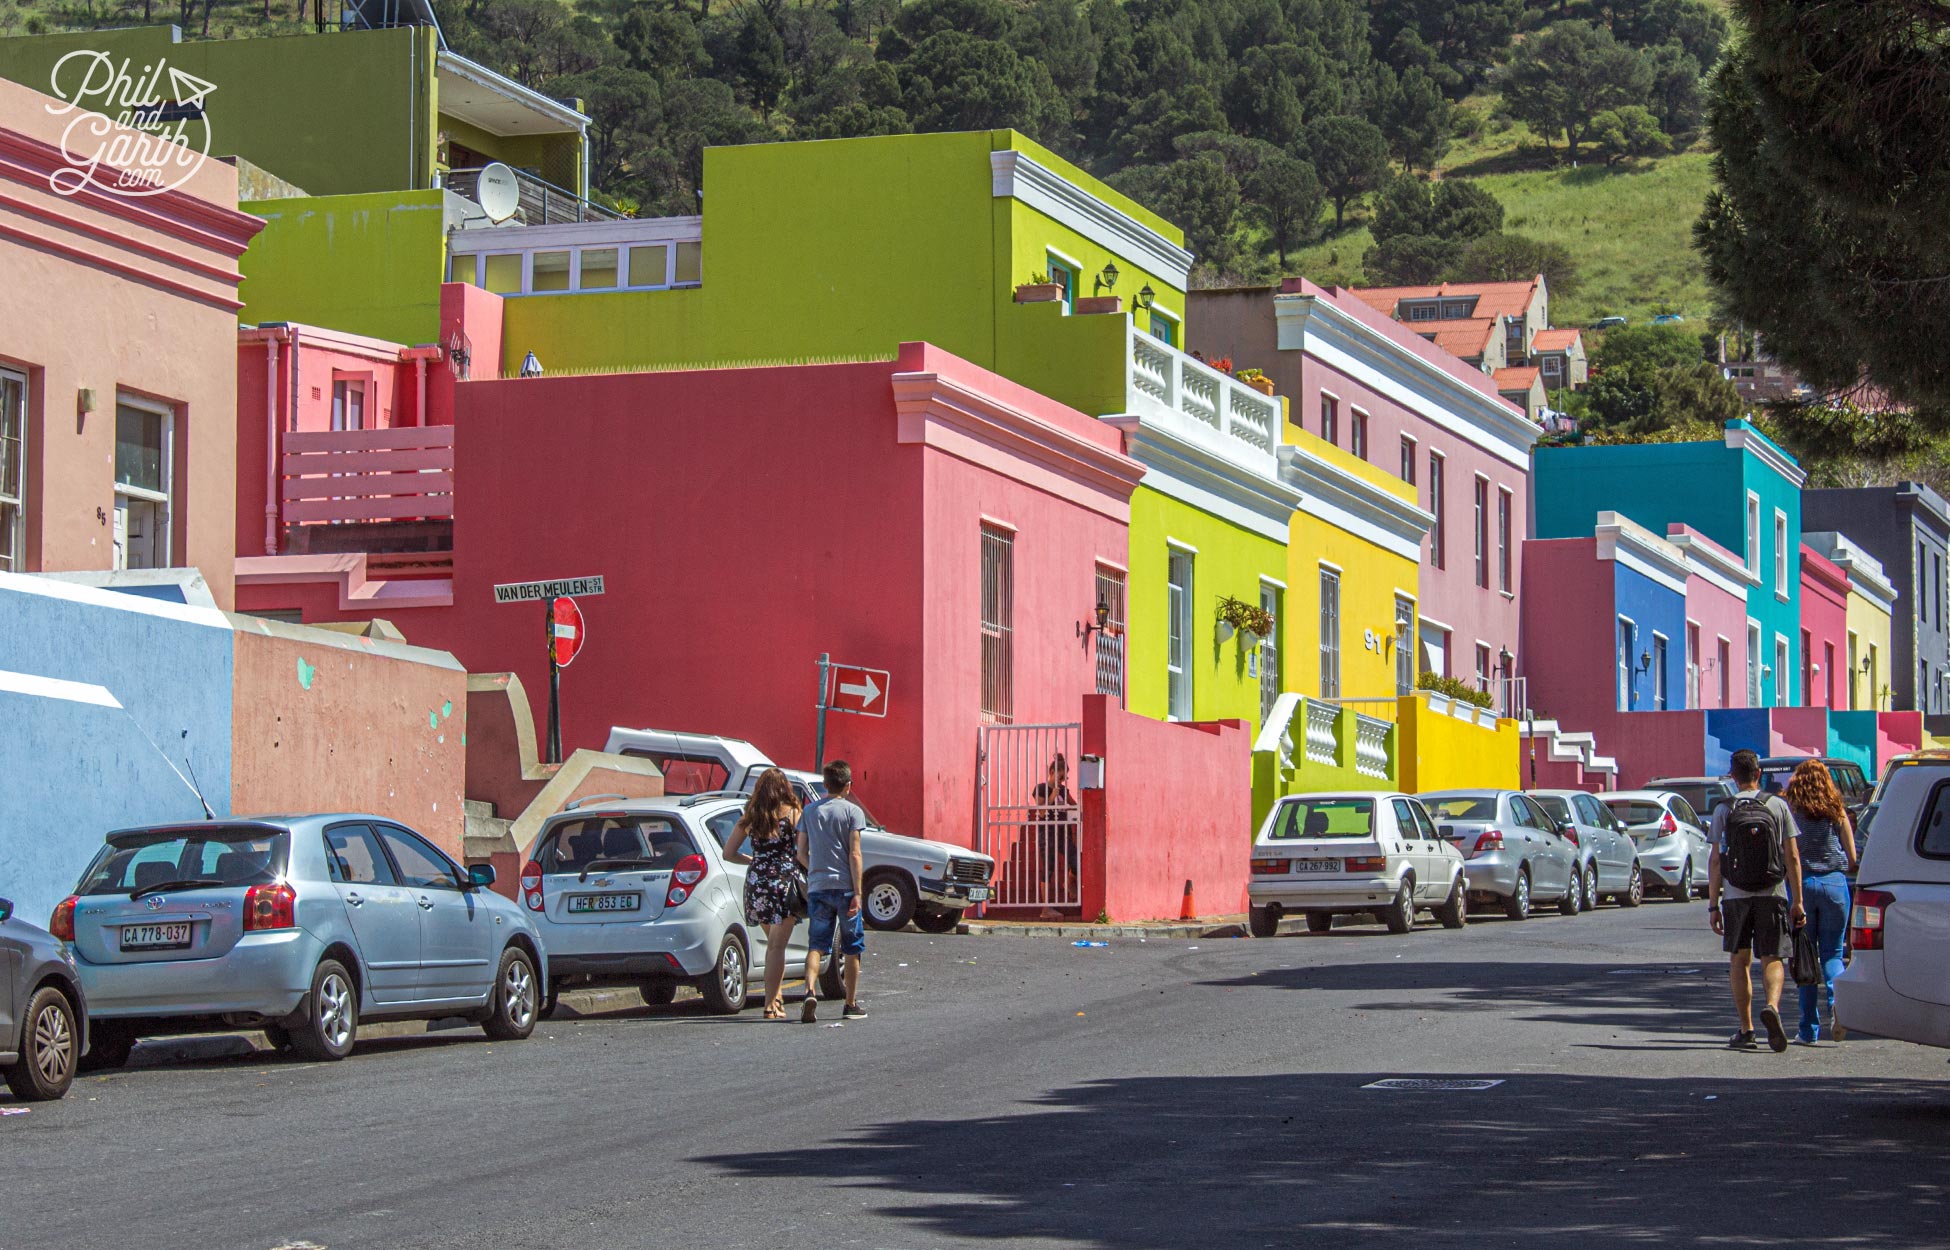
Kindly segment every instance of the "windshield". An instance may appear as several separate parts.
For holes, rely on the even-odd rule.
[[[1771,793],[1780,793],[1784,791],[1793,774],[1795,765],[1775,767],[1765,767],[1762,771],[1762,790]]]
[[[1529,796],[1551,819],[1559,823],[1571,822],[1574,818],[1567,800],[1561,796],[1533,795]]]
[[[259,826],[244,827],[214,824],[187,829],[142,831],[113,835],[75,892],[81,895],[130,893],[163,887],[174,889],[229,887],[268,883],[284,876],[288,860],[288,833]]]
[[[1424,805],[1436,820],[1479,820],[1492,821],[1497,818],[1497,800],[1495,796],[1423,796]]]
[[[1663,806],[1655,801],[1640,799],[1606,799],[1605,803],[1615,815],[1629,826],[1643,826],[1659,824],[1667,814]]]
[[[556,826],[536,857],[545,874],[579,874],[599,864],[639,871],[672,870],[680,860],[698,852],[689,832],[673,816],[649,815],[600,816],[562,822]]]
[[[1373,835],[1373,801],[1369,799],[1315,799],[1285,802],[1270,837],[1277,840],[1308,838],[1365,838]]]
[[[1697,811],[1707,811],[1714,805],[1716,788],[1702,782],[1686,782],[1660,784],[1656,788],[1668,790],[1683,797]]]

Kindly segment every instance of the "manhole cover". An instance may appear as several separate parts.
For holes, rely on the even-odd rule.
[[[1361,1087],[1365,1089],[1445,1092],[1486,1090],[1504,1084],[1503,1080],[1497,1079],[1409,1078],[1386,1078]]]

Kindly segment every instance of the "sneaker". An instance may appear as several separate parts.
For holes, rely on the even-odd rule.
[[[1758,1046],[1754,1031],[1750,1029],[1734,1033],[1728,1043],[1730,1049],[1745,1051],[1758,1051]]]
[[[842,1014],[844,1019],[851,1020],[867,1019],[868,1014],[864,1007],[858,1003],[845,1005]]]
[[[1767,1034],[1769,1047],[1778,1054],[1787,1050],[1788,1039],[1777,1009],[1771,1006],[1763,1008],[1760,1014],[1760,1021]]]
[[[809,993],[802,1003],[801,1022],[809,1024],[817,1022],[817,999]]]

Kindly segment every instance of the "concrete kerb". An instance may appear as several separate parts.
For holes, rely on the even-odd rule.
[[[1248,936],[1244,914],[1181,922],[1126,923],[1090,923],[1079,921],[966,921],[957,926],[956,932],[969,935],[1072,940],[1157,939],[1216,939]],[[1304,917],[1298,914],[1281,918],[1279,933],[1296,933],[1304,930]]]

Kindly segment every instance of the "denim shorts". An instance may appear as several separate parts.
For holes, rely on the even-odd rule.
[[[808,950],[823,953],[832,950],[837,926],[839,941],[838,953],[848,955],[863,955],[865,950],[864,911],[856,912],[850,916],[846,914],[853,895],[846,891],[821,890],[808,893],[809,923]]]

